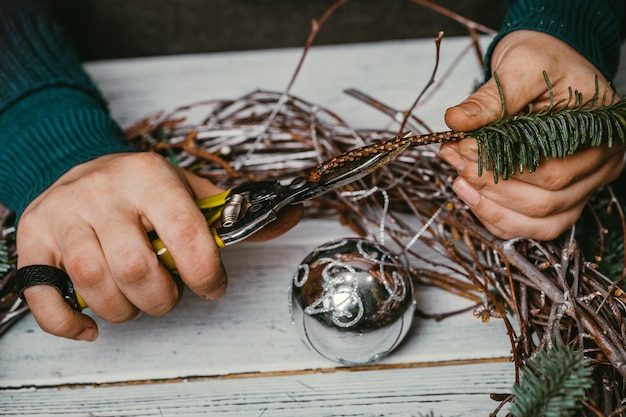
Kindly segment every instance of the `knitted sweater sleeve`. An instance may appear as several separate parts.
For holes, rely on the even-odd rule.
[[[84,70],[75,52],[69,44],[62,30],[51,18],[42,0],[0,0],[0,203],[20,214],[30,202],[63,174],[76,165],[106,154],[131,151],[124,143],[122,130],[109,115],[105,101],[95,85]]]
[[[494,47],[502,37],[511,32],[518,30],[534,30],[549,34],[564,41],[586,57],[608,80],[612,80],[616,74],[619,63],[621,42],[625,34],[624,29],[626,22],[626,1],[622,0],[514,0],[509,2],[509,8],[501,29],[499,33],[489,47],[486,56],[486,79],[491,76],[490,69],[491,57]]]

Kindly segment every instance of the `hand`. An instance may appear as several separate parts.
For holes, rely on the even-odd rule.
[[[183,282],[204,299],[216,299],[224,293],[227,279],[218,250],[205,219],[195,203],[195,199],[219,193],[223,190],[208,181],[176,167],[155,153],[126,153],[103,156],[75,167],[60,178],[29,205],[21,216],[17,232],[18,267],[41,264],[64,268],[71,278],[76,290],[98,316],[112,323],[132,320],[142,312],[152,315],[162,315],[171,310],[180,299],[182,290],[166,268],[159,262],[147,236],[147,231],[155,230],[174,259]],[[44,285],[28,287],[24,293],[34,317],[42,329],[54,335],[83,340],[95,340],[98,334],[97,325],[90,317],[72,310],[54,288]],[[299,220],[300,212],[295,209],[254,239],[268,239],[287,230]]]
[[[489,173],[478,176],[477,142],[472,138],[442,146],[439,155],[459,171],[452,188],[471,209],[489,231],[501,238],[521,237],[542,240],[554,239],[576,222],[594,190],[618,178],[623,165],[624,145],[614,143],[613,148],[601,147],[579,151],[567,158],[543,161],[534,173],[519,173],[495,184]],[[537,111],[549,104],[549,95],[542,72],[547,71],[556,99],[569,98],[568,87],[578,90],[587,101],[595,92],[595,76],[599,78],[600,94],[606,93],[611,97],[610,85],[594,66],[575,50],[558,39],[540,32],[520,30],[511,33],[502,38],[495,48],[492,58],[492,71],[497,72],[504,92],[507,115],[522,111],[530,102]],[[501,102],[495,81],[491,79],[461,104],[447,110],[445,117],[446,122],[452,130],[470,131],[500,118]]]

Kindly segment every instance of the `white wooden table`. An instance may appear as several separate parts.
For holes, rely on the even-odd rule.
[[[355,235],[333,219],[304,221],[281,238],[262,244],[239,244],[223,250],[223,257],[230,279],[228,293],[214,303],[200,300],[188,292],[174,312],[159,318],[143,316],[133,322],[114,325],[99,321],[100,337],[95,343],[76,342],[45,335],[28,315],[0,339],[0,416],[194,416],[203,415],[247,416],[424,416],[488,416],[497,404],[488,397],[490,393],[510,392],[514,373],[508,340],[502,321],[481,322],[469,312],[440,321],[416,319],[404,344],[380,363],[352,369],[321,358],[302,344],[288,314],[287,293],[295,267],[312,248],[333,238]],[[235,98],[258,88],[283,91],[300,56],[301,49],[289,49],[155,58],[90,63],[87,68],[109,99],[113,115],[125,126],[152,112],[211,98]],[[356,127],[387,127],[389,118],[342,93],[343,88],[358,88],[400,109],[408,108],[431,75],[435,49],[432,39],[312,48],[292,93],[333,110]],[[443,128],[444,109],[464,98],[482,75],[475,58],[470,51],[434,97],[418,113],[435,129]],[[418,287],[417,296],[419,308],[432,313],[462,308],[466,301],[438,290]],[[440,75],[469,43],[467,38],[443,40]]]

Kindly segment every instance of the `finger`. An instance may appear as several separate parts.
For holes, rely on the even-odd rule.
[[[26,288],[23,293],[34,318],[43,330],[53,335],[77,340],[92,341],[98,337],[98,327],[92,318],[73,309],[69,305],[55,288],[45,285],[37,285]],[[47,233],[42,233],[42,226],[37,222],[29,219],[29,214],[25,212],[18,226],[16,239],[19,256],[17,260],[17,267],[21,268],[32,265],[48,265],[60,268],[60,253]]]
[[[29,308],[38,324],[44,331],[53,335],[77,340],[90,341],[96,340],[98,336],[98,329],[94,320],[88,316],[73,310],[56,289],[50,286],[44,285],[36,285],[28,288],[24,290],[24,296],[28,303]]]
[[[483,195],[501,205],[505,205],[520,201],[520,196],[532,196],[532,198],[524,198],[516,210],[533,217],[547,216],[567,211],[581,206],[601,187],[617,178],[621,172],[622,162],[621,158],[614,158],[614,162],[609,162],[571,182],[568,178],[564,186],[559,185],[559,178],[548,182],[554,187],[536,186],[526,181],[520,181],[515,177],[514,186],[506,190],[506,193],[501,193],[494,186],[490,185],[483,190]]]
[[[534,184],[550,190],[556,190],[564,188],[570,184],[589,178],[597,179],[597,187],[610,182],[618,176],[623,164],[624,146],[620,144],[610,147],[604,146],[580,150],[562,159],[557,158],[542,162],[534,174],[527,172],[519,176],[520,180]]]
[[[196,199],[214,195],[218,194],[224,191],[224,189],[215,185],[211,182],[188,171],[184,170],[182,172],[194,195]]]
[[[487,229],[495,235],[504,239],[518,237],[542,240],[550,240],[555,238],[576,222],[586,201],[581,201],[576,205],[567,210],[544,216],[536,217],[529,216],[507,206],[501,205],[482,195],[478,195],[475,199],[466,196],[470,193],[464,187],[468,187],[475,192],[463,178],[458,178],[453,187],[455,191],[463,200],[468,199],[468,204],[476,216]]]
[[[460,177],[453,183],[453,191],[476,213],[481,212],[481,218],[489,220],[488,216],[489,210],[483,208],[486,203],[492,203],[520,216],[520,221],[525,221],[524,217],[541,218],[553,216],[571,209],[579,205],[581,201],[586,200],[593,190],[589,190],[585,183],[580,183],[566,190],[553,192],[513,179],[507,180],[506,184],[489,184],[479,191],[470,184],[464,178]]]
[[[484,199],[523,215],[536,218],[552,216],[572,209],[584,203],[596,189],[618,176],[621,169],[621,160],[618,159],[615,164],[609,163],[603,165],[594,171],[574,182],[568,182],[564,187],[550,189],[519,179],[523,176],[511,176],[508,180],[494,183],[492,179],[470,174],[464,174],[455,181],[453,188],[459,197],[467,203],[475,212],[480,210],[480,202]],[[537,172],[535,176],[541,176]]]
[[[154,226],[155,230],[173,258],[182,280],[197,294],[204,298],[211,299],[219,298],[224,293],[227,280],[218,249],[204,217],[191,196],[179,186],[168,187],[167,199],[160,198],[156,201],[151,201],[152,196],[146,197],[145,214]]]
[[[63,266],[70,277],[76,290],[97,315],[110,322],[122,322],[130,320],[136,317],[139,311],[127,298],[116,284],[111,274],[102,249],[99,238],[91,226],[85,222],[78,222],[64,227],[57,235],[64,238],[57,243],[63,257]]]
[[[458,169],[460,177],[455,181],[453,187],[458,196],[467,203],[488,230],[500,237],[511,237],[517,234],[538,239],[545,239],[556,236],[569,227],[576,221],[586,201],[595,190],[618,177],[623,165],[623,151],[616,149],[599,149],[581,152],[568,157],[564,160],[550,160],[534,173],[511,176],[508,180],[495,183],[490,175],[478,176],[475,156],[476,150],[474,142],[466,141],[470,144],[459,143],[442,149],[441,156]],[[459,152],[463,152],[469,158],[464,158]],[[534,218],[533,222],[529,222],[528,218]]]
[[[552,191],[562,190],[573,184],[590,181],[596,188],[610,182],[618,176],[623,164],[623,150],[616,148],[599,147],[578,151],[562,159],[558,158],[543,161],[534,173],[526,171],[521,174],[516,174],[515,179]]]
[[[534,173],[526,170],[509,177],[549,190],[560,190],[571,184],[590,177],[597,179],[599,186],[609,182],[616,178],[620,171],[623,163],[624,146],[620,144],[610,148],[604,147],[592,148],[578,151],[562,159],[558,158],[549,160],[543,160]],[[440,149],[440,156],[455,168],[459,174],[464,177],[476,188],[481,188],[485,185],[494,182],[493,177],[484,171],[482,176],[478,177],[478,152],[476,139],[466,139],[454,144],[447,144]]]
[[[96,226],[100,230],[98,234],[101,246],[112,277],[119,289],[130,302],[140,310],[151,315],[162,315],[172,310],[180,299],[182,291],[170,273],[159,261],[147,237],[145,230],[137,221],[129,223],[126,219],[113,216],[105,222]]]

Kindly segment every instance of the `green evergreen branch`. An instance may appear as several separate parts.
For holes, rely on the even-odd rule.
[[[585,390],[591,388],[593,382],[591,377],[592,369],[579,353],[571,347],[554,347],[543,348],[526,366],[522,371],[520,384],[516,385],[513,390],[515,396],[511,412],[514,417],[570,417],[581,407],[580,401],[586,397]]]
[[[580,92],[569,89],[569,99],[556,102],[549,78],[544,71],[544,77],[550,96],[550,104],[537,113],[518,114],[500,119],[472,132],[467,132],[469,136],[476,137],[479,143],[479,174],[482,175],[483,167],[493,171],[495,183],[501,177],[506,180],[509,175],[526,170],[534,172],[543,159],[564,158],[577,150],[589,147],[597,147],[605,144],[611,147],[616,136],[622,143],[626,142],[626,101],[616,101],[614,94],[607,103],[606,96],[600,97],[597,76],[595,95],[585,102]],[[493,74],[502,100],[502,114],[504,115],[505,104],[503,91],[497,74]]]
[[[12,267],[11,261],[10,261],[8,252],[8,248],[6,240],[2,239],[0,241],[0,272],[4,273],[5,272],[9,271]]]

